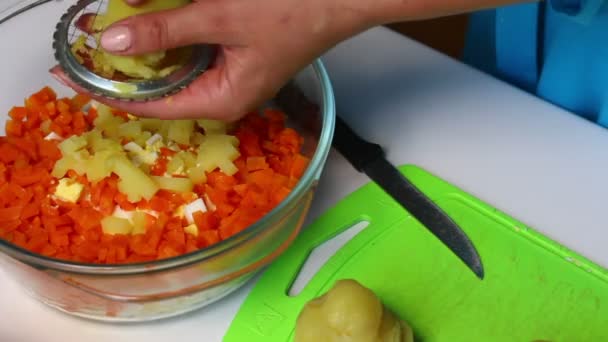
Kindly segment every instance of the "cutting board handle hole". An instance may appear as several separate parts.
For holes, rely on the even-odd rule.
[[[288,291],[288,296],[297,296],[307,285],[312,278],[331,257],[348,242],[357,235],[365,228],[369,225],[369,221],[360,221],[336,236],[313,249],[313,250],[302,266],[295,280],[292,284]]]

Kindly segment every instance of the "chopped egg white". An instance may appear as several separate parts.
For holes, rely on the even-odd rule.
[[[198,211],[205,212],[208,210],[203,200],[199,198],[199,199],[196,200],[186,205],[184,209],[184,215],[189,224],[193,224],[194,222],[193,214]]]
[[[51,132],[43,139],[48,140],[63,140],[63,138],[54,132]]]
[[[155,152],[160,152],[160,149],[165,146],[164,145],[161,134],[156,133],[147,140],[145,144],[145,150],[157,153]]]
[[[129,142],[123,146],[124,149],[129,152],[138,153],[144,151],[137,143],[133,142]]]
[[[131,211],[127,211],[123,210],[120,206],[116,206],[112,216],[119,218],[126,219],[130,221],[132,224],[133,212]]]
[[[215,211],[217,208],[208,196],[207,194],[204,194],[204,199],[206,204],[211,211]]]
[[[180,148],[175,142],[171,141],[171,143],[170,141],[167,147],[173,151],[179,152],[181,150]]]
[[[157,211],[151,210],[139,210],[141,211],[156,218],[160,217],[159,216],[159,213]]]
[[[123,146],[124,149],[132,154],[133,161],[136,162],[143,163],[151,165],[155,163],[158,157],[158,153],[151,151],[147,151],[145,150],[135,142],[129,142]]]
[[[66,202],[75,203],[77,202],[84,188],[83,185],[71,179],[67,178],[62,178],[59,182],[55,191],[54,195],[61,200]]]

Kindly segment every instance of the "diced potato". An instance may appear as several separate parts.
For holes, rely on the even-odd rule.
[[[114,152],[118,154],[123,153],[123,149],[121,145],[118,141],[112,139],[104,138],[101,131],[97,129],[94,129],[87,134],[88,145],[94,153],[105,151],[110,151]]]
[[[231,176],[235,175],[238,171],[238,167],[231,161],[225,160],[226,161],[219,162],[218,165],[219,169],[225,174]]]
[[[160,189],[172,191],[180,193],[185,192],[191,192],[193,189],[193,183],[190,179],[186,178],[179,178],[156,176],[150,176]]]
[[[191,145],[193,146],[197,146],[201,144],[204,141],[205,137],[202,133],[198,132],[195,132],[192,136],[191,141]]]
[[[61,151],[62,155],[65,156],[71,155],[87,146],[87,141],[86,137],[82,136],[76,136],[74,135],[69,138],[62,141],[58,146]]]
[[[133,227],[131,234],[136,235],[140,234],[144,234],[146,233],[147,221],[148,220],[147,215],[145,212],[137,211],[133,213],[132,221]]]
[[[140,169],[133,165],[130,160],[123,156],[113,156],[107,161],[109,162],[113,172],[119,175],[118,190],[127,196],[128,200],[131,202],[138,202],[143,198],[147,200],[151,199],[159,189],[158,185],[146,174]]]
[[[107,177],[111,176],[112,169],[108,159],[117,154],[110,150],[106,150],[95,153],[92,158],[88,160],[86,170],[87,178],[91,183],[96,183]]]
[[[240,151],[234,146],[238,146],[239,141],[236,137],[227,135],[215,134],[211,135],[207,135],[202,143],[199,147],[197,161],[197,166],[202,168],[205,172],[210,172],[219,167],[224,172],[230,175],[234,174],[236,169],[232,162],[240,156]]]
[[[142,133],[142,124],[140,121],[132,120],[121,124],[118,129],[119,131],[119,135],[122,137],[128,138],[133,140],[140,136]]]
[[[207,180],[205,169],[201,166],[196,166],[194,167],[188,168],[187,173],[188,176],[191,181],[195,184],[201,184],[206,182]]]
[[[115,217],[116,216],[109,216],[101,219],[101,224],[103,233],[110,235],[127,235],[132,233],[134,227],[133,226],[128,219]]]
[[[209,135],[210,134],[225,134],[227,131],[228,124],[224,122],[219,120],[203,119],[198,119],[197,122],[198,126],[204,129],[205,130],[205,134]]]
[[[185,172],[186,165],[183,159],[176,155],[172,158],[169,161],[167,165],[167,173],[172,175],[175,174],[181,174]]]
[[[83,185],[71,179],[64,178],[60,180],[55,192],[55,196],[60,199],[66,202],[72,203],[76,203],[79,199],[84,188]]]
[[[143,118],[139,120],[142,124],[142,129],[155,132],[160,130],[162,126],[164,121],[160,119],[150,118]]]
[[[92,128],[92,129],[84,134],[83,135],[87,140],[87,145],[94,148],[94,146],[99,144],[100,143],[98,142],[105,138],[103,138],[101,130],[97,128]]]
[[[184,232],[191,235],[196,236],[194,237],[198,236],[199,231],[198,230],[198,226],[197,228],[196,224],[191,224],[184,228]]]
[[[158,133],[163,137],[163,141],[165,141],[169,140],[168,135],[169,137],[169,130],[171,126],[172,121],[168,120],[161,120],[162,123],[157,133]]]
[[[174,217],[184,218],[185,214],[185,205],[181,205],[176,209],[175,210],[173,214]]]
[[[178,144],[189,145],[191,137],[194,132],[194,128],[195,122],[194,120],[176,120],[171,122],[169,126],[168,133],[168,138],[178,143]]]
[[[190,168],[195,167],[197,163],[197,159],[194,153],[189,152],[185,151],[180,151],[174,156],[174,160],[176,158],[183,160],[186,169]]]
[[[112,109],[104,105],[100,105],[98,109],[98,115],[94,122],[94,126],[99,129],[103,131],[108,137],[117,138],[119,137],[119,126],[125,122],[123,118],[116,116],[112,114]]]
[[[152,135],[149,131],[143,131],[139,136],[134,139],[134,142],[141,146],[145,146],[146,142]]]
[[[78,174],[83,174],[86,172],[87,164],[87,160],[77,159],[69,155],[58,160],[55,164],[51,173],[52,176],[59,179],[65,176],[68,170],[72,170]]]

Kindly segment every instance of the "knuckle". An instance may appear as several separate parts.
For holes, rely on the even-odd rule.
[[[155,18],[150,22],[148,35],[151,39],[156,42],[157,46],[160,48],[169,48],[170,40],[168,29],[168,26],[166,21],[160,18]]]
[[[131,26],[135,28],[136,34],[135,44],[139,49],[148,51],[151,50],[163,49],[167,48],[170,41],[167,22],[162,17],[150,16],[135,16],[131,18]]]

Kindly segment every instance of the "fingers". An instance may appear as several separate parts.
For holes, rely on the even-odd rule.
[[[141,5],[147,1],[145,0],[125,0],[126,3],[130,5],[135,7]]]
[[[197,2],[180,8],[130,17],[111,26],[102,34],[101,41],[102,47],[112,53],[120,55],[134,55],[153,52],[200,43],[211,44],[238,44],[238,38],[236,34],[228,29],[223,18],[227,14],[221,12],[221,5],[209,6],[204,2]]]
[[[98,101],[114,108],[125,111],[137,116],[151,117],[165,119],[177,119],[200,118],[216,119],[226,121],[233,121],[238,119],[255,107],[258,103],[253,103],[243,98],[249,96],[250,99],[256,98],[254,93],[237,90],[231,86],[224,63],[220,61],[214,68],[208,70],[188,87],[178,93],[167,98],[146,102],[129,102],[117,100],[112,100],[90,94],[87,90],[74,83],[58,66],[50,70],[51,74],[60,82],[79,93],[86,94]]]

